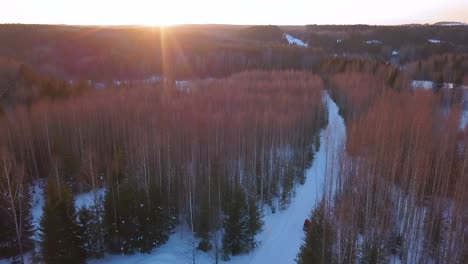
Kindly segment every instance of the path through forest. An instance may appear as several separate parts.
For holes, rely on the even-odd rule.
[[[254,251],[249,254],[232,257],[228,263],[234,264],[249,263],[253,264],[272,263],[280,263],[284,264],[295,263],[295,258],[298,253],[304,237],[303,223],[322,195],[325,177],[326,173],[337,173],[338,161],[337,155],[345,145],[346,135],[346,129],[343,119],[338,112],[338,107],[325,92],[324,99],[327,104],[329,122],[326,128],[321,132],[320,139],[321,144],[312,165],[307,171],[305,184],[296,187],[296,194],[287,209],[274,214],[270,212],[264,216],[265,225],[262,232],[256,237],[260,244]],[[98,264],[110,263],[114,264],[127,263],[149,264],[170,263],[178,264],[185,263],[193,263],[192,237],[188,231],[179,230],[171,236],[168,242],[149,255],[139,254],[131,256],[108,256],[103,259],[91,261],[91,263]],[[202,264],[214,263],[214,257],[211,253],[206,254],[197,252],[195,263]]]

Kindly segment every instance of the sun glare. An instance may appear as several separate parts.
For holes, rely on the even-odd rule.
[[[187,15],[186,8],[182,9],[176,5],[174,1],[145,1],[145,4],[139,14],[137,14],[138,20],[143,21],[145,25],[156,26],[169,26],[183,23],[182,20],[186,20]]]

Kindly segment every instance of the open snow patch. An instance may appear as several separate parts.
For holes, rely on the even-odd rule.
[[[412,87],[416,89],[420,89],[429,90],[433,89],[434,82],[433,81],[423,80],[413,80],[411,84]]]
[[[379,40],[370,40],[366,41],[366,44],[371,45],[378,45],[383,44],[383,42]]]
[[[432,44],[439,44],[443,41],[436,39],[428,39],[428,42]]]
[[[288,34],[284,34],[284,36],[290,45],[295,45],[304,47],[308,47],[308,44],[303,42],[303,41]]]

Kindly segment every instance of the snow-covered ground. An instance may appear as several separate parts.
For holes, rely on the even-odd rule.
[[[432,44],[439,44],[443,41],[436,39],[428,39],[428,42]]]
[[[383,42],[379,40],[370,40],[366,41],[366,44],[370,45],[374,44],[372,45],[378,45],[383,44]]]
[[[468,88],[463,88],[463,104],[462,113],[460,119],[460,129],[464,130],[467,127],[468,123]]]
[[[304,219],[308,217],[311,211],[322,196],[325,177],[327,173],[336,173],[336,155],[344,146],[346,138],[346,128],[343,120],[338,113],[338,107],[325,92],[324,100],[327,104],[328,110],[329,124],[321,133],[320,138],[321,142],[320,149],[316,154],[312,165],[306,172],[306,180],[304,184],[296,186],[296,194],[287,209],[273,214],[269,209],[265,208],[264,224],[263,231],[256,237],[260,245],[250,254],[232,257],[228,263],[234,264],[247,263],[280,263],[284,264],[295,263],[295,258],[298,253],[304,237],[303,226]],[[191,232],[182,227],[178,227],[175,233],[171,235],[167,243],[156,249],[150,254],[137,254],[129,256],[109,255],[102,259],[89,261],[93,264],[104,264],[108,263],[117,264],[125,263],[152,264],[172,263],[177,264],[192,263],[193,244],[194,238]],[[45,181],[38,181],[33,187],[33,219],[35,227],[39,227],[40,219],[42,215],[42,208],[44,204],[43,193]],[[94,205],[94,192],[81,194],[76,196],[75,203],[76,208]],[[214,263],[213,253],[196,252],[196,264]],[[99,189],[96,194],[100,196],[104,195],[104,189]],[[9,263],[5,260],[0,260],[0,264]]]
[[[35,231],[32,237],[36,240],[40,240],[38,231],[40,226],[40,221],[43,213],[44,199],[44,190],[46,183],[46,181],[42,179],[35,182],[32,188],[32,212],[33,224]],[[95,201],[94,197],[94,192],[90,192],[88,193],[84,193],[80,194],[75,197],[75,206],[77,210],[83,207],[89,207],[93,206]],[[96,197],[103,198],[105,191],[103,188],[96,190]]]
[[[94,206],[96,199],[100,200],[104,199],[105,192],[105,188],[101,188],[96,190],[96,192],[92,192],[84,193],[80,194],[75,197],[75,206],[77,210],[84,207],[89,208],[93,206]]]
[[[286,210],[272,214],[270,210],[265,210],[263,231],[256,237],[260,244],[254,251],[249,254],[232,257],[228,263],[234,264],[247,263],[255,264],[270,263],[279,263],[284,264],[295,263],[295,258],[298,253],[304,237],[303,226],[304,219],[308,217],[311,211],[322,196],[325,177],[326,173],[336,173],[334,161],[338,151],[344,148],[346,137],[346,128],[343,120],[338,113],[338,107],[326,93],[324,99],[328,107],[329,124],[321,133],[320,138],[321,142],[320,149],[316,154],[313,164],[307,171],[305,184],[297,186],[295,196]],[[173,264],[192,263],[191,259],[193,236],[187,230],[180,228],[170,238],[168,242],[155,250],[150,254],[139,254],[128,256],[113,255],[97,260],[91,260],[91,264],[104,264],[108,263],[117,264],[131,263],[146,264],[175,263]],[[197,252],[196,264],[215,263],[212,253]]]
[[[418,88],[428,90],[433,89],[433,81],[423,80],[413,80],[411,84],[413,88]]]
[[[308,47],[308,44],[303,42],[303,41],[288,34],[284,34],[285,39],[290,43],[288,44],[296,45],[304,47]]]

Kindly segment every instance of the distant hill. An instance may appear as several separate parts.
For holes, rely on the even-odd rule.
[[[438,22],[433,25],[442,26],[467,26],[468,24],[461,22],[449,22],[446,21],[442,22]]]

